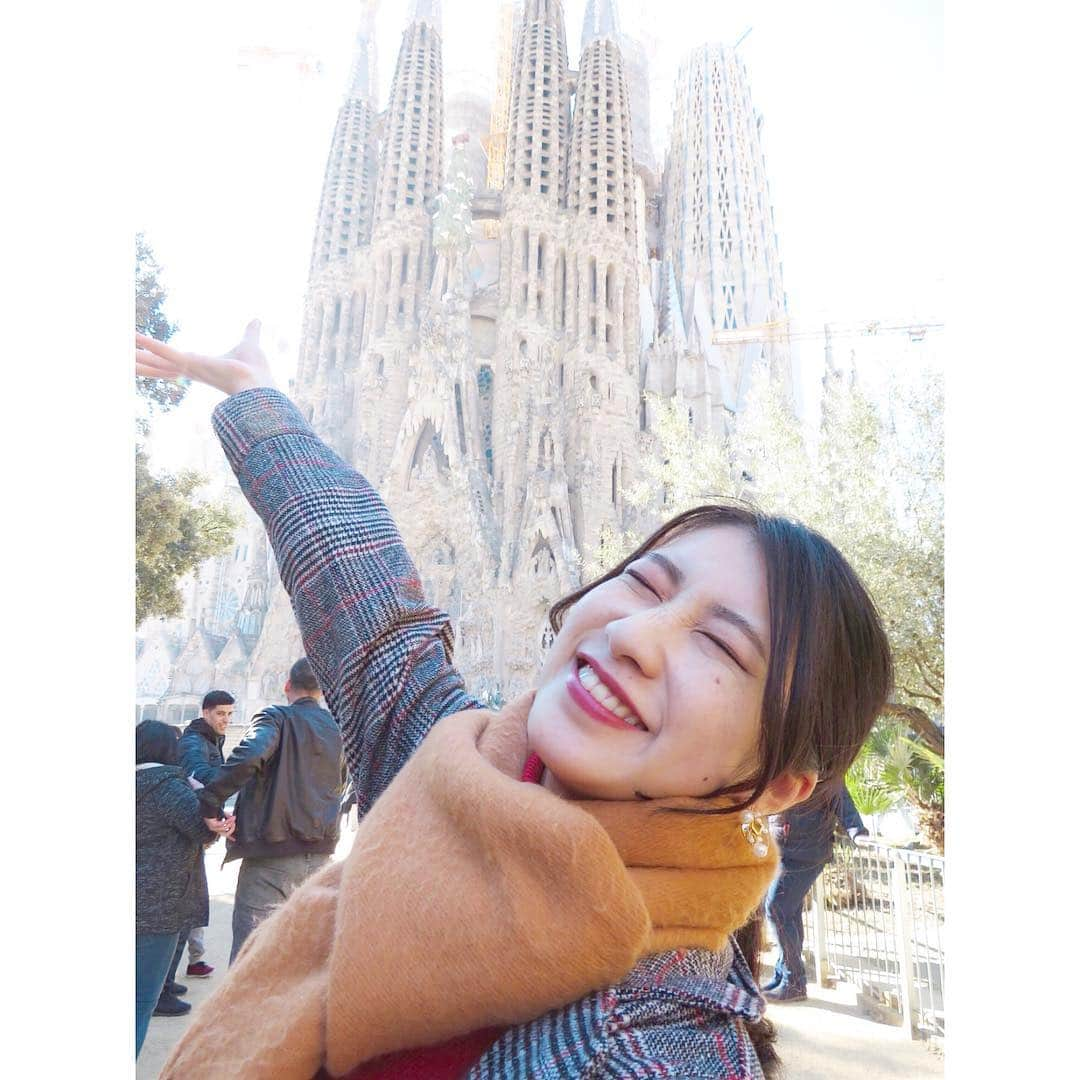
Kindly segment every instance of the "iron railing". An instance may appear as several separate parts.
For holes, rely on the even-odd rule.
[[[864,1011],[876,1020],[901,1025],[915,1038],[944,1039],[944,858],[932,854],[871,843],[856,845],[840,843],[805,901],[804,912],[805,946],[810,955],[810,966],[822,986],[838,980],[854,985]]]

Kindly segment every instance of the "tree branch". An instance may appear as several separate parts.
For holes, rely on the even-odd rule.
[[[925,684],[936,694],[935,700],[940,703],[942,687],[935,671],[932,675],[929,669],[932,663],[921,655],[921,650],[917,648],[912,650],[910,654]]]
[[[923,710],[915,706],[907,705],[895,702],[886,703],[883,711],[884,715],[893,717],[903,720],[916,735],[922,738],[928,747],[939,754],[944,755],[945,749],[943,730],[937,726]]]
[[[901,691],[906,695],[910,697],[922,699],[930,702],[934,705],[940,706],[941,702],[941,698],[933,693],[928,693],[912,689],[910,687],[898,685],[897,689]]]

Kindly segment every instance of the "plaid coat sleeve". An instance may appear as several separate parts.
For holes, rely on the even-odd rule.
[[[451,634],[448,617],[425,602],[419,577],[386,506],[369,483],[322,442],[287,397],[277,391],[260,387],[228,397],[214,412],[213,426],[244,494],[263,521],[309,657],[329,707],[341,727],[345,754],[362,815],[370,806],[440,717],[479,704],[466,693],[461,677],[451,663]]]
[[[622,983],[504,1032],[467,1074],[467,1080],[712,1080],[765,1080],[746,1025],[761,1020],[764,1004],[741,955],[733,945],[718,953],[695,949],[653,954],[643,959]]]

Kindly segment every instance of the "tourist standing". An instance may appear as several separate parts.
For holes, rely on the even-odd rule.
[[[805,898],[832,855],[835,825],[838,820],[851,839],[869,834],[846,788],[841,784],[838,792],[827,798],[818,797],[801,806],[793,807],[778,817],[781,858],[781,871],[766,896],[766,912],[775,929],[780,951],[773,978],[761,989],[768,999],[780,1002],[806,1000],[806,975],[803,953],[804,931],[802,913]]]
[[[201,845],[231,831],[233,819],[205,820],[197,798],[178,762],[178,729],[157,721],[145,721],[136,727],[136,1057],[140,1050],[169,968],[181,929],[208,921],[208,892]]]
[[[292,666],[284,691],[288,706],[271,706],[255,716],[246,735],[221,766],[205,771],[200,798],[207,813],[217,812],[228,797],[238,791],[235,838],[229,843],[226,861],[242,857],[234,901],[231,964],[250,932],[309,876],[328,862],[338,842],[342,778],[342,738],[336,721],[322,705],[322,695],[308,659],[302,658]]]
[[[201,715],[189,724],[180,737],[179,746],[179,763],[188,777],[201,786],[209,770],[223,763],[223,748],[225,733],[235,709],[235,699],[226,690],[212,690],[205,695],[201,707]],[[207,978],[213,973],[214,968],[203,960],[205,953],[204,926],[190,927],[180,933],[172,961],[155,1014],[165,1016],[182,1014],[190,1010],[190,1006],[178,1000],[188,989],[176,981],[176,972],[186,945],[188,952],[187,976],[193,978]]]

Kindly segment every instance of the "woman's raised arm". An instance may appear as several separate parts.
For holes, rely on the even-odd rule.
[[[440,717],[476,705],[451,662],[451,632],[447,616],[425,602],[419,577],[386,506],[368,482],[322,442],[288,398],[273,387],[268,364],[258,344],[258,323],[250,324],[241,343],[222,358],[185,353],[137,334],[136,373],[153,377],[187,377],[215,387],[231,395],[214,410],[213,426],[247,499],[263,521],[310,660],[332,713],[341,725],[346,757],[363,814]]]

